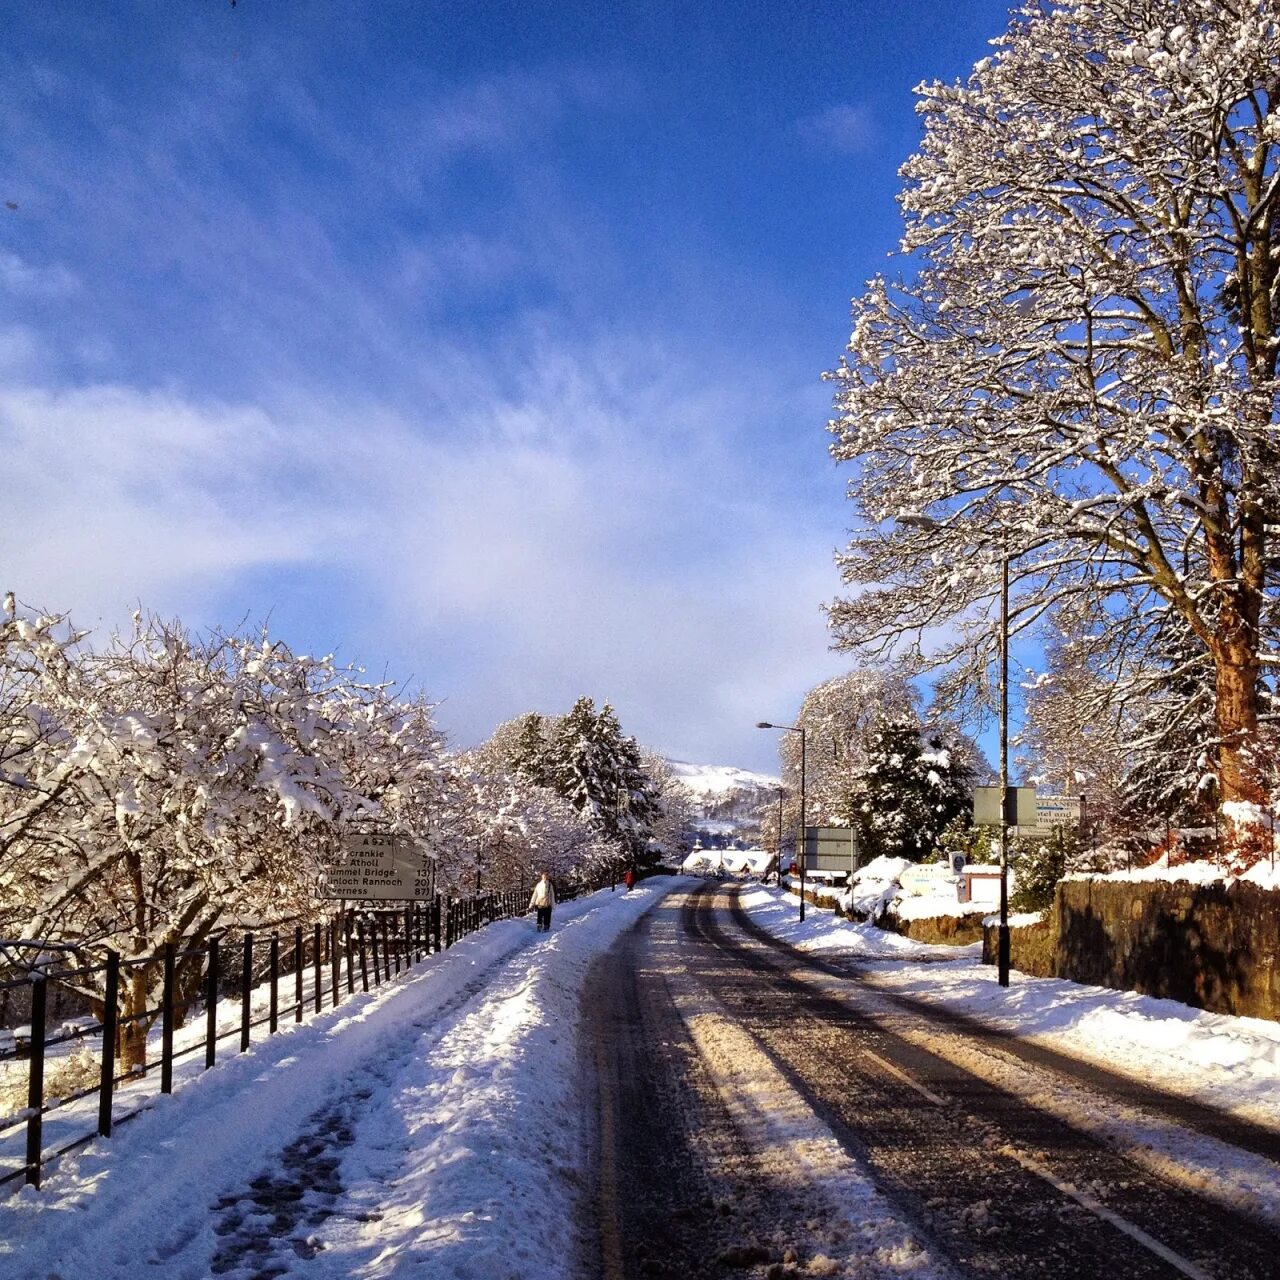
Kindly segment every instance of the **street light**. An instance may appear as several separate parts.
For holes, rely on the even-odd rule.
[[[805,840],[806,818],[806,780],[805,776],[806,764],[806,744],[805,729],[800,726],[790,726],[774,724],[770,722],[758,722],[756,727],[760,729],[770,729],[796,733],[800,736],[801,755],[800,768],[800,913],[800,922],[805,921],[806,905],[805,895],[806,879],[806,857]]]
[[[1006,542],[1001,554],[1001,578],[999,627],[1000,699],[999,719],[1000,855],[1000,906],[997,949],[998,984],[1003,987],[1009,987],[1011,940],[1008,919],[1008,804],[1009,782],[1008,757],[1008,676],[1009,654],[1009,569],[1011,557]],[[943,528],[939,522],[927,516],[916,514],[904,514],[896,517],[895,522],[901,526],[935,532]]]

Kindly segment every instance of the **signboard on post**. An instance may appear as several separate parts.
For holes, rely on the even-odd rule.
[[[945,886],[955,886],[956,875],[950,862],[945,863],[917,864],[909,865],[901,872],[899,880],[903,890],[910,896],[932,896],[940,894]]]
[[[376,833],[353,833],[346,835],[340,855],[324,869],[319,890],[320,896],[329,899],[398,901],[431,899],[432,894],[431,868],[434,858],[428,845],[411,842],[402,837]]]
[[[849,828],[827,827],[806,827],[804,832],[803,853],[806,872],[828,872],[843,874],[857,869],[858,847],[855,829]]]
[[[1007,790],[1004,817],[1004,821],[1010,826],[1035,827],[1037,819],[1035,787],[1009,786]],[[974,787],[974,825],[998,827],[1001,823],[1000,788],[996,786]]]
[[[1042,832],[1058,828],[1063,828],[1077,832],[1081,830],[1085,815],[1085,796],[1067,796],[1043,795],[1036,798],[1036,829]]]

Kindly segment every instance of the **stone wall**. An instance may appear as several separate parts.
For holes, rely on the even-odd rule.
[[[1034,924],[1010,927],[1010,962],[1013,969],[1031,976],[1044,977],[1056,977],[1055,958],[1057,927],[1056,916],[1052,912],[1043,920]],[[983,929],[983,962],[994,966],[997,962],[998,927],[993,925]]]
[[[1280,1020],[1280,894],[1246,883],[1195,885],[1185,882],[1067,881],[1058,886],[1055,903],[1058,925],[1054,959],[1055,974],[1081,982],[1169,998],[1212,1011]]]
[[[901,919],[888,912],[878,923],[884,928],[921,943],[952,945],[965,945],[983,939],[983,913],[969,913],[962,915],[949,915],[916,919]]]
[[[1197,885],[1186,882],[1084,880],[1059,883],[1053,908],[1042,924],[1011,929],[1011,966],[1018,971],[1167,998],[1215,1012],[1280,1020],[1280,894],[1245,883]],[[996,963],[996,928],[988,927],[984,934],[984,961]]]

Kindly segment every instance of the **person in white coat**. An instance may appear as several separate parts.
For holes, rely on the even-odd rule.
[[[556,901],[554,888],[547,873],[543,872],[534,889],[530,901],[530,907],[536,911],[537,931],[550,931],[552,910]]]

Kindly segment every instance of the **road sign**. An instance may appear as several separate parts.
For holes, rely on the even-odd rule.
[[[1036,793],[1034,787],[1010,787],[1006,790],[1005,821],[1011,826],[1036,827]],[[999,826],[1001,822],[1000,787],[974,787],[974,824],[980,826]]]
[[[1064,796],[1048,795],[1036,797],[1036,828],[1042,832],[1060,827],[1076,831],[1081,829],[1085,813],[1085,796]]]
[[[428,845],[409,841],[405,837],[371,833],[353,833],[345,836],[341,854],[324,868],[319,891],[321,897],[332,899],[365,900],[417,900],[430,898],[433,894],[430,872],[435,856]]]
[[[856,868],[858,857],[858,845],[855,831],[850,828],[826,827],[806,827],[803,846],[806,871],[828,871],[840,874],[850,872]]]

